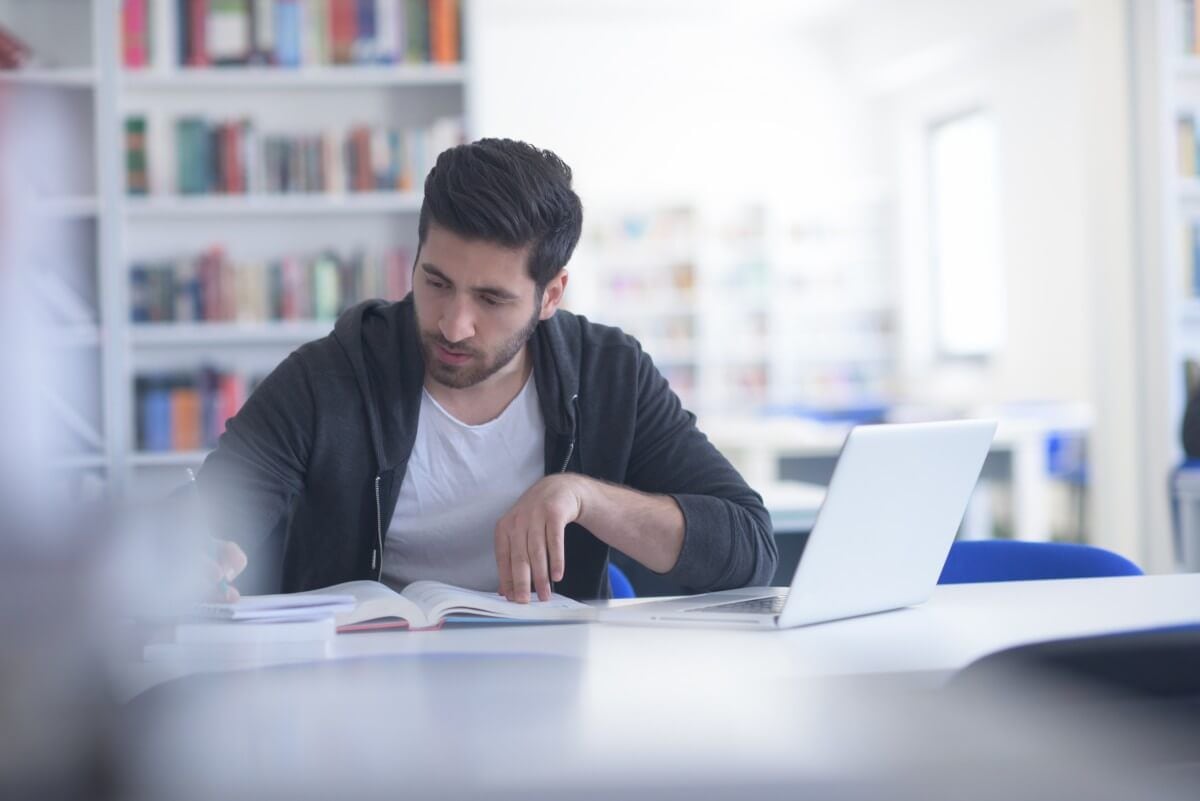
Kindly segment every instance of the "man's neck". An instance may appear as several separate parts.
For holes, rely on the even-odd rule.
[[[504,367],[477,385],[461,389],[449,387],[434,380],[426,373],[423,386],[443,408],[461,422],[468,425],[479,425],[497,418],[523,389],[532,368],[528,344]]]

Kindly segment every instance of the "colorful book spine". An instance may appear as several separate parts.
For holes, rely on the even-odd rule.
[[[123,64],[128,69],[143,69],[149,64],[149,47],[148,0],[123,0],[121,9],[122,21],[122,46]]]
[[[146,195],[149,190],[149,181],[147,157],[147,128],[146,117],[139,115],[133,115],[126,118],[124,127],[126,164],[126,192],[131,195]]]
[[[419,64],[428,62],[430,49],[429,35],[430,31],[429,22],[430,13],[429,0],[405,0],[405,30],[407,35],[405,60],[409,63]]]
[[[284,67],[299,67],[302,63],[303,36],[300,0],[276,0],[275,11],[275,60],[278,65]]]
[[[460,53],[459,6],[457,0],[429,0],[429,57],[432,62],[440,64],[453,64],[460,62]]]

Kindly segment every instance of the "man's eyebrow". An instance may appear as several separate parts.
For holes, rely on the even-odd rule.
[[[506,289],[499,287],[482,286],[480,287],[472,287],[472,291],[479,294],[487,294],[503,300],[516,300],[519,296]],[[427,274],[431,275],[448,284],[453,285],[453,281],[435,266],[427,262],[423,262],[421,265],[422,270]]]

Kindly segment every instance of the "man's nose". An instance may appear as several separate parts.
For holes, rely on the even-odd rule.
[[[439,328],[442,335],[448,342],[455,343],[469,339],[474,333],[474,325],[468,298],[457,296],[445,306],[439,322]]]

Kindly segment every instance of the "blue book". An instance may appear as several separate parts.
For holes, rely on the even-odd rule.
[[[370,63],[376,60],[377,45],[376,40],[376,15],[375,0],[357,0],[356,4],[357,10],[356,40],[354,46],[355,60],[359,63]]]
[[[297,0],[277,0],[275,7],[275,59],[278,66],[297,67],[301,64],[302,42],[302,34],[300,20],[300,10]]]
[[[143,446],[146,451],[171,451],[171,409],[169,388],[161,381],[147,382],[145,393],[142,399]]]

